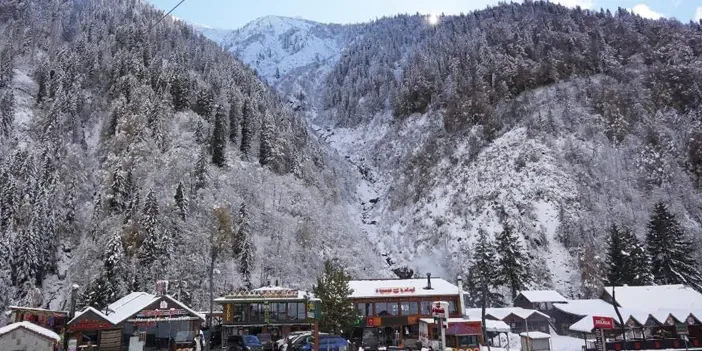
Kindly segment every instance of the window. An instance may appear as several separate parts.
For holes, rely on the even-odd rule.
[[[287,319],[290,320],[296,320],[297,318],[297,310],[298,304],[296,303],[291,303],[287,304],[287,306],[288,310],[287,311]]]
[[[478,337],[475,335],[465,335],[463,336],[458,336],[458,343],[459,343],[458,347],[461,348],[465,348],[469,347],[478,346]]]
[[[452,300],[448,302],[450,303],[449,304],[448,308],[449,310],[449,314],[455,314],[457,312],[456,303],[456,302]]]
[[[401,306],[401,311],[402,315],[415,315],[419,314],[419,310],[418,312],[419,307],[418,302],[402,302],[400,306]]]
[[[394,316],[398,316],[399,314],[399,304],[396,302],[392,302],[394,303],[388,303],[388,308],[390,315]]]
[[[248,305],[240,304],[234,304],[232,305],[233,317],[234,321],[240,321],[244,322],[249,320]]]
[[[420,302],[421,306],[421,314],[424,315],[431,315],[432,308],[431,301],[422,301]]]
[[[388,304],[383,302],[379,303],[375,303],[375,315],[378,316],[385,316],[389,315],[388,306]]]
[[[298,320],[302,320],[306,319],[306,308],[305,303],[297,303],[297,318]]]
[[[286,319],[287,317],[286,313],[287,305],[286,303],[278,303],[277,312],[278,310],[278,315],[276,320],[282,321]]]
[[[273,321],[278,320],[278,304],[274,303],[270,303],[268,304],[269,312],[269,319]]]
[[[358,303],[356,304],[355,304],[357,316],[358,315],[366,317],[367,316],[366,312],[366,308],[364,303]]]

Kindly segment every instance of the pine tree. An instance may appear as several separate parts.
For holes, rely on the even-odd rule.
[[[11,44],[6,46],[0,53],[0,88],[8,87],[11,81],[13,77],[14,61]]]
[[[651,260],[646,250],[646,246],[637,240],[636,244],[632,247],[630,256],[632,273],[632,279],[629,285],[636,286],[644,286],[653,284],[653,276],[651,272]]]
[[[503,283],[500,279],[496,254],[494,244],[488,237],[486,232],[481,228],[478,241],[473,248],[472,253],[467,280],[469,288],[469,296],[475,306],[481,306],[484,304],[488,307],[501,306],[503,298],[499,293],[494,291]],[[484,298],[483,290],[487,291]]]
[[[207,120],[211,120],[210,119],[215,108],[214,99],[214,95],[213,91],[209,88],[203,88],[197,93],[195,108],[195,112]]]
[[[148,194],[145,201],[144,207],[140,221],[141,235],[143,242],[140,249],[140,260],[143,266],[148,266],[155,261],[159,259],[160,256],[164,254],[164,241],[159,226],[159,210],[155,194],[152,189]]]
[[[322,276],[318,278],[316,283],[313,288],[314,297],[321,299],[321,309],[320,330],[334,334],[340,334],[349,331],[357,318],[357,314],[350,297],[353,292],[349,285],[351,278],[340,265],[333,263],[329,260],[326,260],[324,266],[324,272]]]
[[[39,262],[39,247],[38,249],[39,239],[37,233],[33,232],[33,226],[31,225],[25,229],[20,229],[16,236],[12,246],[13,248],[11,260],[11,280],[15,287],[19,287],[28,282],[34,284],[38,272]]]
[[[207,174],[208,156],[206,150],[202,149],[199,155],[195,166],[194,173],[194,188],[195,192],[205,187],[207,183],[207,179],[208,173]]]
[[[4,93],[0,99],[0,136],[7,137],[9,136],[14,122],[15,114],[15,109],[14,94],[11,89]]]
[[[218,107],[217,110],[213,132],[211,140],[212,158],[212,162],[220,168],[226,166],[226,154],[227,136],[228,134],[226,128],[226,116],[222,107]]]
[[[232,143],[236,143],[236,139],[239,131],[239,126],[241,122],[241,106],[237,100],[232,99],[230,104],[229,117],[229,139]]]
[[[673,214],[669,212],[665,204],[659,202],[654,207],[648,227],[648,232],[646,238],[646,244],[652,263],[652,272],[655,284],[685,284],[694,288],[702,292],[702,276],[699,270],[699,263],[695,261],[694,248],[692,242],[688,239],[679,223]]]
[[[260,143],[259,158],[259,163],[263,166],[270,164],[273,160],[274,156],[274,133],[273,126],[269,119],[266,119],[263,124],[261,135]]]
[[[247,158],[251,149],[251,145],[253,137],[252,122],[253,117],[252,115],[252,111],[249,105],[249,101],[250,100],[246,99],[242,110],[241,131],[242,135],[241,140],[240,150],[243,154],[245,159]]]
[[[250,232],[240,231],[241,244],[239,250],[239,272],[241,275],[245,288],[249,290],[253,288],[251,277],[254,266],[255,256],[255,247],[253,243],[252,235]]]
[[[181,180],[178,184],[174,198],[178,214],[184,222],[188,213],[188,199],[184,192],[184,186]]]
[[[516,298],[518,292],[526,289],[531,282],[530,265],[529,258],[524,247],[521,244],[518,236],[513,232],[513,228],[509,225],[505,225],[503,230],[497,237],[497,250],[500,254],[499,263],[499,271],[500,279],[505,282],[510,289],[512,295],[512,299]]]
[[[238,224],[239,229],[234,237],[232,241],[232,251],[233,257],[238,258],[240,257],[242,252],[241,249],[246,238],[251,232],[250,216],[247,209],[246,203],[242,202],[241,207],[240,205]]]
[[[627,230],[623,228],[619,228],[616,224],[612,224],[609,229],[608,250],[606,260],[607,277],[605,283],[611,286],[621,286],[625,284],[629,284],[632,280],[632,262],[630,258],[632,243],[626,241],[631,238],[626,234]]]
[[[183,68],[179,68],[180,71],[175,74],[171,82],[171,93],[173,100],[173,106],[176,111],[183,111],[187,110],[190,106],[189,98],[190,92],[190,83],[189,78],[187,74]]]

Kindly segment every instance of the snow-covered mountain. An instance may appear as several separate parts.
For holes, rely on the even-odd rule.
[[[450,276],[469,273],[470,254],[479,231],[495,235],[507,224],[517,228],[532,256],[537,286],[555,287],[567,295],[591,294],[602,281],[602,269],[608,224],[624,225],[643,239],[654,202],[663,201],[675,211],[690,238],[702,238],[701,150],[700,100],[685,91],[699,91],[700,24],[683,25],[673,21],[649,21],[621,10],[615,15],[566,8],[542,2],[504,5],[463,16],[444,16],[434,26],[422,16],[397,16],[354,26],[351,35],[341,36],[340,54],[321,69],[291,69],[276,85],[278,92],[306,114],[317,130],[317,137],[339,153],[363,178],[356,186],[361,228],[391,266]],[[271,61],[255,59],[270,46],[279,53],[279,32],[253,21],[244,32],[256,45],[240,39],[229,48],[255,69],[271,73]],[[684,81],[675,79],[686,75],[697,78]],[[663,39],[652,32],[672,33]],[[304,57],[315,56],[312,49]],[[669,45],[683,48],[680,53]]]
[[[266,16],[255,20],[239,29],[230,31],[196,27],[201,32],[210,39],[218,43],[236,55],[239,59],[255,68],[259,76],[274,85],[287,75],[303,67],[314,65],[334,64],[344,45],[345,31],[349,26],[326,24],[295,18],[276,16]]]

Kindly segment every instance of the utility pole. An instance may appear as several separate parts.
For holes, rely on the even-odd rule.
[[[211,323],[213,312],[213,302],[214,298],[213,289],[213,275],[216,256],[215,239],[215,234],[213,229],[210,236],[211,251],[210,254],[209,281],[209,313],[206,319],[206,326],[209,330]]]
[[[623,320],[622,316],[617,305],[617,302],[615,296],[615,286],[616,285],[612,284],[612,300],[615,311],[620,322],[620,325],[622,329],[623,335],[623,350],[628,350],[627,344],[626,333],[626,327]]]
[[[80,286],[74,283],[71,288],[70,308],[69,313],[68,319],[69,323],[75,316],[76,302],[76,296],[78,289],[79,291]],[[67,339],[68,326],[66,325],[63,330],[63,346],[64,350],[68,350],[68,337]]]

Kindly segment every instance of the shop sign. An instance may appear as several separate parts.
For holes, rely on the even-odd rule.
[[[685,335],[689,334],[688,326],[686,324],[682,323],[676,323],[675,326],[676,332],[680,335]]]
[[[252,291],[247,291],[239,292],[227,295],[227,297],[255,298],[257,297],[270,298],[294,298],[298,297],[298,290],[285,289],[283,290],[274,290]]]
[[[605,317],[593,316],[593,325],[595,329],[613,329],[614,327],[614,323],[612,318],[610,317]]]
[[[233,305],[231,304],[224,304],[224,321],[227,322],[233,322]]]
[[[390,288],[376,288],[375,292],[378,294],[384,295],[391,294],[397,294],[414,293],[415,291],[415,287],[394,287]]]
[[[595,342],[597,351],[606,351],[605,340],[604,333],[604,329],[600,328],[595,329],[596,340]]]
[[[377,327],[381,326],[381,318],[379,317],[368,317],[366,321],[366,326],[369,327]]]
[[[270,322],[270,306],[268,301],[265,301],[264,304],[264,320],[265,324],[269,324]]]
[[[185,310],[181,309],[166,310],[162,310],[144,310],[138,313],[136,317],[165,317],[185,315],[188,313]]]
[[[109,322],[103,321],[84,319],[85,320],[80,320],[72,324],[69,328],[69,330],[74,331],[86,331],[95,330],[108,329],[112,327],[112,326]]]

